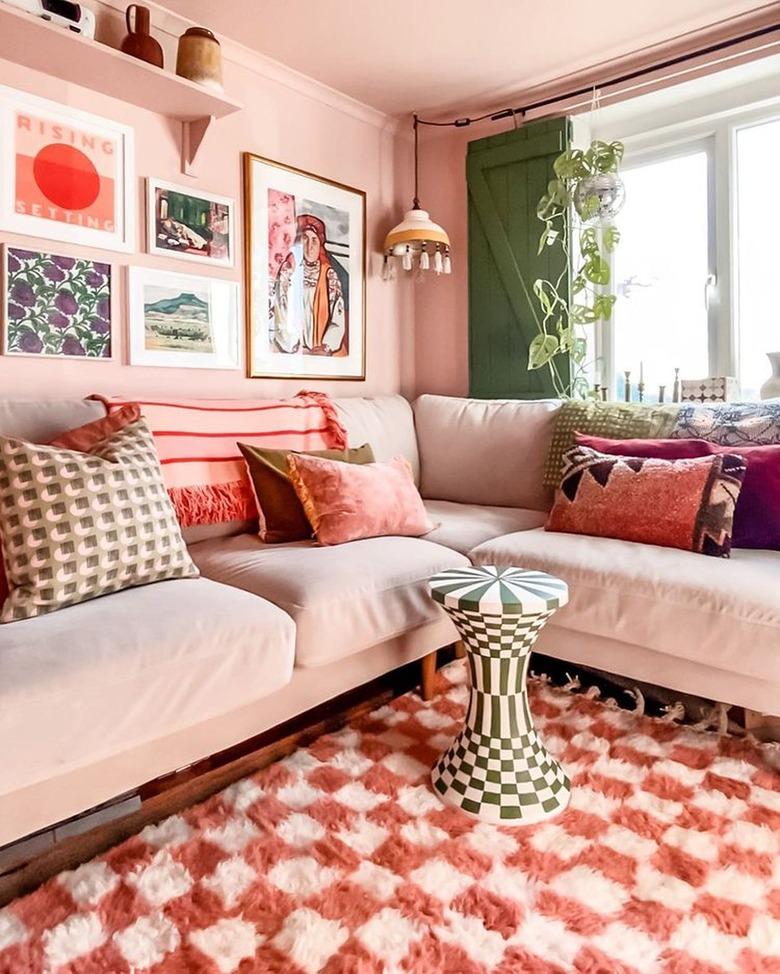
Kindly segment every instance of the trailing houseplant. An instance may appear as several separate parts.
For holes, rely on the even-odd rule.
[[[557,395],[562,398],[587,398],[591,393],[586,367],[587,347],[585,327],[610,320],[616,296],[610,289],[610,255],[619,242],[619,231],[612,220],[623,204],[624,190],[618,172],[624,150],[623,143],[596,141],[586,149],[566,149],[554,162],[555,179],[550,182],[537,207],[537,216],[544,224],[538,247],[538,255],[548,247],[559,247],[564,257],[564,268],[555,280],[537,279],[532,286],[537,306],[532,307],[539,333],[529,345],[528,370],[548,368]],[[572,365],[568,379],[562,375],[556,357],[567,354]],[[576,261],[572,260],[572,251],[576,246]]]

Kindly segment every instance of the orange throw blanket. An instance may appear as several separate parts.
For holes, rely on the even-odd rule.
[[[95,395],[91,397],[104,403],[109,414],[136,402],[153,433],[167,487],[182,527],[252,519],[257,517],[257,508],[243,458],[237,446],[238,441],[258,446],[299,451],[347,448],[347,438],[333,402],[324,393],[302,392],[290,399],[262,400],[133,399]]]

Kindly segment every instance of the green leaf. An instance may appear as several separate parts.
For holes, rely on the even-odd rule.
[[[582,292],[587,286],[587,282],[583,273],[579,272],[573,279],[571,285],[571,294],[574,296]]]
[[[588,324],[592,323],[596,320],[593,308],[587,305],[576,303],[571,305],[570,314],[571,320],[573,324]]]
[[[581,365],[585,360],[587,353],[587,343],[585,339],[581,337],[575,337],[572,343],[571,354],[572,358],[576,364]]]
[[[619,243],[621,236],[619,229],[613,225],[609,225],[603,228],[603,240],[604,246],[607,252],[612,252]]]
[[[600,294],[595,297],[593,303],[593,309],[595,320],[600,321],[609,321],[612,316],[612,310],[617,299],[616,295],[608,294]]]
[[[552,285],[548,282],[542,279],[537,279],[533,285],[533,290],[539,302],[541,308],[545,316],[549,316],[552,311],[552,303],[545,287],[552,289]]]
[[[559,342],[559,350],[562,352],[568,352],[572,349],[575,336],[571,326],[563,327],[562,326],[561,318],[556,323]]]
[[[583,163],[584,154],[582,150],[578,149],[569,149],[564,152],[555,159],[553,166],[555,173],[559,180],[577,179],[586,174],[586,170]]]
[[[573,380],[572,387],[572,396],[581,398],[582,399],[587,399],[590,394],[590,385],[588,381],[584,376],[580,375]]]
[[[579,245],[581,254],[587,257],[594,254],[598,255],[599,251],[597,236],[595,228],[589,227],[582,230],[580,234]]]
[[[604,286],[608,285],[610,280],[610,268],[608,262],[598,254],[593,254],[585,264],[583,268],[583,272],[588,281],[593,284]]]
[[[554,335],[539,334],[530,342],[528,365],[529,370],[533,370],[541,368],[548,364],[552,358],[556,355],[559,350],[558,341]]]

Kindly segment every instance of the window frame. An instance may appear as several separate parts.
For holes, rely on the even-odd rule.
[[[740,130],[780,120],[780,101],[773,99],[765,102],[664,126],[658,124],[659,116],[654,116],[656,126],[641,133],[621,138],[619,124],[593,127],[593,137],[622,140],[626,150],[621,168],[628,169],[683,155],[702,147],[708,152],[708,226],[710,274],[716,277],[707,294],[708,322],[708,359],[711,376],[740,376],[741,324],[739,320],[739,276],[737,238],[739,222],[737,191],[738,164],[737,141]],[[615,396],[615,328],[619,318],[619,303],[611,321],[602,323],[596,333],[595,353],[602,384],[607,386],[611,397]],[[620,229],[619,214],[615,222]]]

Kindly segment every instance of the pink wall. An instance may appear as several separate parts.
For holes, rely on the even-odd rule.
[[[67,104],[133,126],[136,141],[137,239],[139,250],[135,255],[90,251],[43,239],[0,234],[0,240],[29,247],[87,256],[97,255],[114,263],[114,358],[113,362],[63,360],[0,356],[0,396],[25,398],[84,395],[93,392],[129,394],[229,397],[262,397],[293,394],[303,386],[322,389],[338,395],[413,393],[415,385],[414,296],[409,282],[390,284],[381,281],[381,246],[384,235],[406,202],[411,165],[408,139],[399,137],[390,120],[281,69],[274,79],[272,71],[253,69],[249,53],[243,52],[238,62],[225,61],[225,90],[244,103],[246,109],[215,124],[202,150],[196,179],[180,175],[177,125],[163,117],[0,60],[0,83]],[[367,376],[364,382],[246,379],[241,372],[135,367],[126,364],[126,267],[130,263],[175,271],[241,280],[243,256],[239,245],[235,269],[221,270],[145,255],[144,177],[152,176],[241,199],[241,152],[247,150],[364,189],[367,194]],[[242,240],[240,204],[237,242]],[[169,39],[167,64],[174,63]],[[113,19],[108,22],[108,31],[117,34]]]
[[[488,128],[473,126],[467,129],[435,130],[420,143],[420,193],[422,205],[429,210],[432,219],[446,228],[451,240],[453,274],[430,279],[415,287],[415,312],[416,388],[418,393],[432,393],[461,396],[468,394],[468,263],[467,240],[467,193],[465,167],[467,144],[472,139],[502,131],[501,125],[495,124]]]

